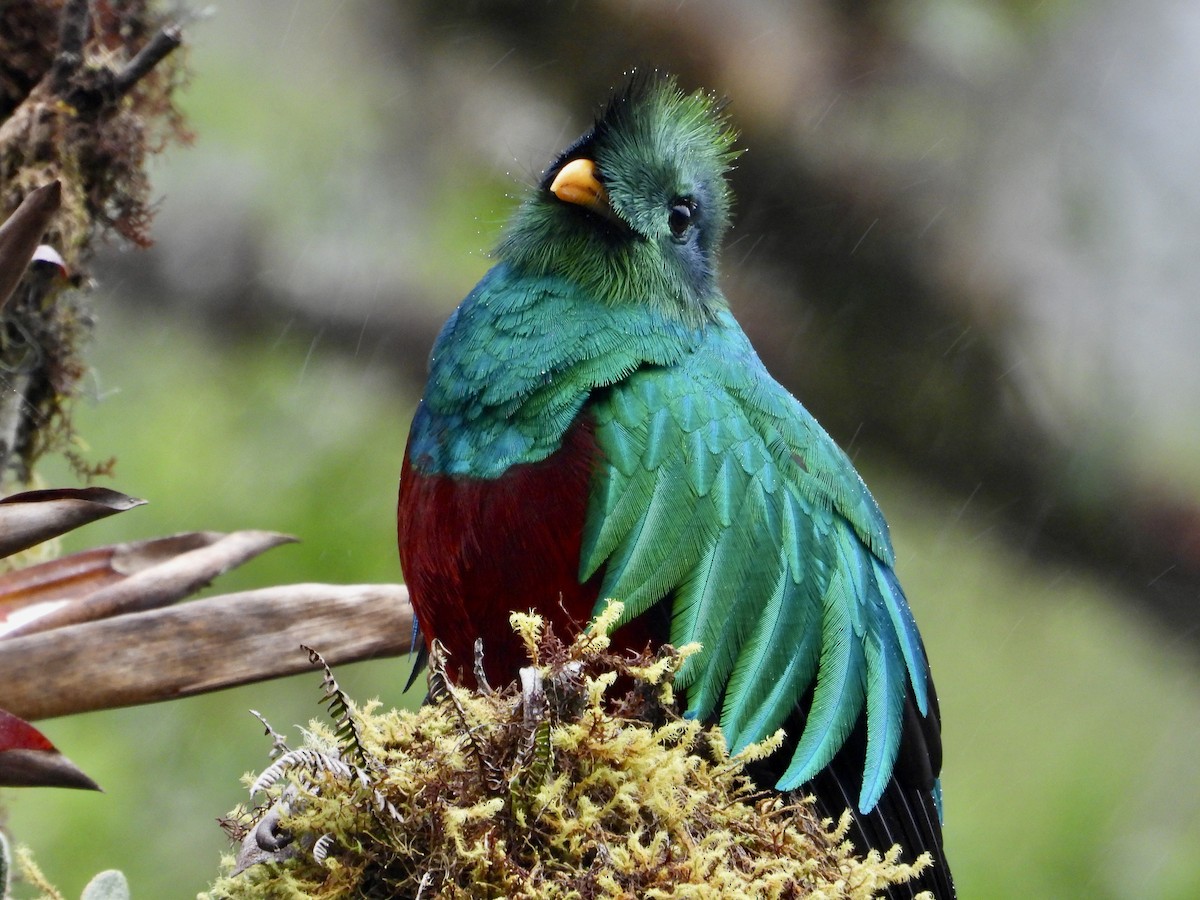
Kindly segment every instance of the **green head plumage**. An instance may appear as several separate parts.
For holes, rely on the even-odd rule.
[[[497,252],[502,259],[534,275],[564,276],[607,304],[655,304],[690,326],[701,325],[726,305],[717,285],[717,257],[723,235],[729,224],[731,194],[725,177],[735,157],[736,134],[725,119],[715,97],[701,91],[685,94],[672,76],[637,74],[611,99],[591,129],[555,160],[518,212]]]

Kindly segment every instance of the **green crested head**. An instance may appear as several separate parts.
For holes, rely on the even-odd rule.
[[[725,176],[737,154],[733,147],[736,137],[714,97],[703,92],[683,93],[673,77],[653,73],[635,76],[609,102],[592,128],[556,159],[519,210],[497,252],[501,259],[532,274],[560,276],[576,283],[591,296],[608,304],[652,304],[693,327],[707,321],[726,304],[717,285],[717,259],[722,238],[729,223],[731,196]]]

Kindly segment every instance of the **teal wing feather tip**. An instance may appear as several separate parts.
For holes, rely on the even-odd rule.
[[[806,691],[813,689],[812,705],[791,762],[777,786],[796,789],[827,766],[861,716],[866,716],[868,737],[860,808],[870,810],[886,788],[897,754],[908,690],[922,714],[928,710],[927,668],[919,634],[891,566],[892,550],[877,507],[845,456],[795,400],[767,376],[741,332],[711,331],[701,351],[672,367],[641,369],[611,389],[594,407],[597,440],[607,464],[597,476],[585,531],[582,578],[604,568],[602,595],[626,598],[626,622],[665,594],[673,595],[672,642],[700,642],[702,651],[687,660],[678,677],[693,717],[717,714],[734,753],[778,729]]]

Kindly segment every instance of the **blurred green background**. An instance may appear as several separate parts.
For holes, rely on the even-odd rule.
[[[407,428],[433,330],[488,266],[487,253],[522,187],[582,127],[610,84],[632,65],[662,65],[728,96],[748,152],[734,178],[740,200],[724,270],[732,301],[769,363],[851,451],[890,520],[903,580],[929,649],[944,713],[946,845],[963,897],[1200,897],[1200,687],[1193,507],[1199,495],[1195,267],[1185,247],[1200,191],[1187,162],[1200,122],[1183,102],[1195,25],[1171,4],[927,0],[863,3],[339,3],[277,1],[225,6],[186,23],[193,80],[181,100],[198,140],[155,162],[161,204],[152,251],[108,250],[98,262],[92,370],[75,420],[92,458],[118,457],[114,487],[152,502],[73,536],[67,549],[194,529],[273,528],[302,538],[219,580],[217,591],[297,581],[395,581],[394,492]],[[244,798],[240,774],[264,767],[270,743],[249,708],[290,734],[320,712],[317,673],[194,699],[39,723],[48,737],[106,788],[104,795],[45,790],[0,792],[8,827],[70,898],[100,868],[123,868],[138,898],[195,896],[213,878],[226,841],[215,820]],[[351,697],[401,703],[407,660],[348,665],[336,673]],[[65,465],[44,468],[46,483],[70,483]]]

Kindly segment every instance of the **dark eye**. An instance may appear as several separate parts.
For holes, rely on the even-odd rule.
[[[681,198],[672,203],[669,213],[668,222],[671,232],[675,239],[682,240],[690,228],[695,210],[695,202],[689,199]]]

